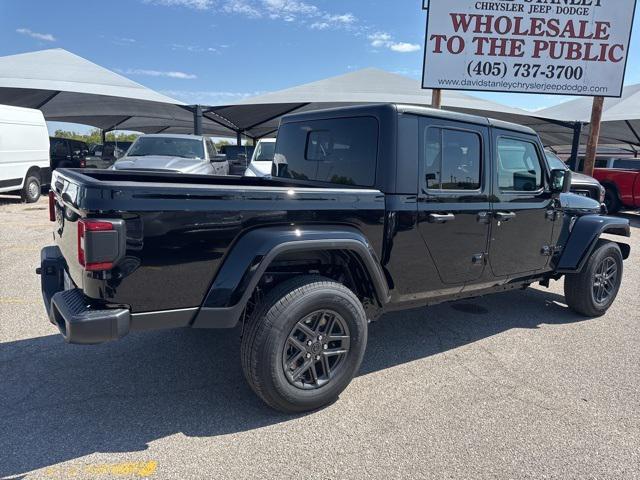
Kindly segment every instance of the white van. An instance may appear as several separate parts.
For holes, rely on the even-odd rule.
[[[45,120],[40,110],[0,105],[0,192],[19,192],[25,202],[32,203],[39,199],[42,185],[47,185],[50,181],[49,136]]]

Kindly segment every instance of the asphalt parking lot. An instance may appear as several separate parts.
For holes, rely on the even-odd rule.
[[[633,224],[632,258],[625,263],[625,278],[619,298],[606,317],[588,320],[569,312],[563,302],[561,282],[548,289],[538,288],[391,315],[371,326],[368,350],[360,374],[336,403],[316,413],[292,416],[276,413],[264,406],[247,387],[239,365],[239,332],[178,330],[130,335],[120,342],[88,347],[65,344],[45,316],[35,269],[39,262],[39,252],[51,239],[45,199],[34,205],[21,204],[13,196],[0,198],[0,478],[172,478],[176,479],[311,478],[639,478],[640,465],[640,215],[626,214]]]

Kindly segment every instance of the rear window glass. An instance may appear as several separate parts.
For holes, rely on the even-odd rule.
[[[344,185],[373,186],[375,181],[378,135],[378,122],[373,116],[352,118],[310,121],[286,124],[280,128],[274,161],[276,177],[303,180],[312,180]]]

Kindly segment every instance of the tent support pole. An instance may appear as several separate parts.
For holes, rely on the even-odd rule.
[[[570,161],[570,167],[572,171],[577,171],[579,163],[578,159],[580,144],[581,135],[583,126],[582,122],[575,122],[573,125],[573,138],[571,154]]]
[[[236,139],[237,143],[236,144],[237,146],[241,146],[242,144],[242,132],[238,130],[237,132],[236,130]]]
[[[107,128],[103,129],[101,133],[102,137],[102,144],[104,145],[106,141],[106,133],[110,131],[114,131],[118,127],[125,122],[134,117],[132,116],[128,116],[118,122]]]
[[[195,107],[193,111],[194,115],[194,134],[197,135],[202,135],[203,112],[202,107],[201,105],[195,105]]]

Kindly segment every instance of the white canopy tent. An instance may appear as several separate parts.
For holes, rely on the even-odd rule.
[[[243,100],[233,104],[206,108],[204,114],[205,118],[223,119],[223,123],[233,130],[255,138],[272,135],[277,131],[279,121],[282,116],[288,113],[350,105],[373,103],[399,103],[426,106],[431,106],[431,91],[422,89],[419,80],[373,68],[369,68],[338,76]],[[571,143],[573,136],[573,126],[560,121],[541,119],[539,115],[456,91],[443,91],[442,108],[460,112],[486,116],[527,125],[537,130],[541,135],[545,144],[552,145]]]
[[[47,120],[78,123],[93,126],[106,131],[118,129],[140,131],[147,133],[167,132],[176,133],[194,132],[194,108],[154,91],[63,49],[51,49],[22,54],[0,57],[0,104],[28,107],[40,109]],[[220,136],[234,136],[233,132],[210,119],[202,119],[202,133]]]
[[[600,144],[626,144],[640,148],[640,84],[636,84],[625,87],[621,98],[605,98],[600,138]],[[542,116],[554,119],[577,122],[588,124],[590,120],[592,105],[592,99],[588,97],[581,97],[538,112]]]

